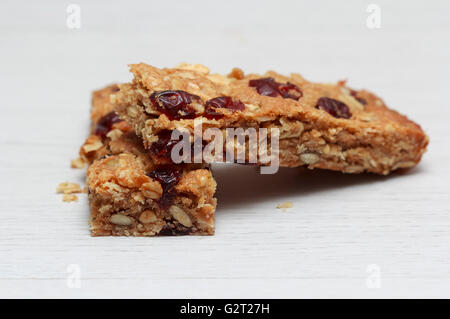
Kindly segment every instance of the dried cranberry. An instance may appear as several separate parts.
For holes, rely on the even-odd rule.
[[[180,169],[175,166],[171,165],[162,165],[157,168],[157,169],[152,171],[148,173],[148,176],[160,182],[163,187],[163,189],[167,189],[171,188],[177,184],[179,180],[181,173]]]
[[[272,78],[263,78],[259,79],[249,80],[249,86],[254,87],[260,95],[274,97],[281,96],[284,98],[288,98],[298,100],[302,97],[302,93],[301,89],[297,86],[289,82],[285,84],[277,82]]]
[[[161,159],[170,159],[171,157],[171,152],[174,146],[180,141],[181,137],[181,135],[179,140],[172,139],[172,131],[170,130],[163,130],[157,134],[158,140],[154,142],[153,143],[150,147],[149,151],[155,156]]]
[[[327,112],[331,115],[337,118],[345,118],[347,119],[351,117],[351,114],[349,109],[347,105],[342,102],[339,101],[331,98],[326,97],[322,97],[317,101],[316,108],[323,110]]]
[[[122,121],[119,116],[115,111],[112,111],[104,116],[97,122],[94,133],[99,136],[104,137],[106,137],[106,134],[110,131],[111,131],[113,124]]]
[[[231,97],[227,96],[224,96],[220,97],[214,98],[206,102],[206,105],[209,106],[216,108],[224,108],[232,110],[244,110],[245,106],[241,101],[237,100],[233,100]]]
[[[164,190],[162,195],[158,201],[158,205],[159,205],[161,209],[167,209],[171,206],[174,201],[177,194],[176,190],[173,188],[169,188],[171,189]]]
[[[285,98],[290,98],[295,100],[299,100],[302,96],[302,92],[300,89],[300,88],[293,84],[288,82],[287,84],[280,84],[279,87],[279,91],[281,95]]]
[[[180,225],[176,226],[172,224],[168,224],[170,225],[165,225],[158,234],[158,236],[173,236],[184,235],[188,235],[191,233],[191,229]]]
[[[177,194],[177,193],[174,187],[177,185],[181,176],[181,170],[173,165],[165,165],[157,168],[157,169],[150,172],[147,175],[160,183],[163,189],[163,193],[158,202],[159,206],[163,209],[169,208],[173,202]]]
[[[359,102],[364,105],[368,104],[367,103],[367,102],[364,98],[358,97],[358,92],[354,90],[350,90],[350,93],[352,97],[353,97]]]
[[[251,87],[255,87],[257,92],[261,95],[275,97],[281,94],[279,93],[278,88],[278,83],[272,78],[262,78],[260,79],[249,80],[249,86]]]
[[[181,119],[191,119],[195,117],[196,110],[189,104],[193,103],[197,103],[201,104],[201,100],[200,97],[181,90],[168,90],[166,91],[161,91],[153,93],[150,97],[151,102],[157,110],[166,115],[172,120]]]
[[[242,102],[238,100],[234,100],[228,96],[223,96],[214,98],[207,101],[205,105],[205,112],[204,116],[209,119],[219,119],[223,117],[223,114],[216,111],[217,108],[225,108],[231,110],[244,110],[245,106]]]

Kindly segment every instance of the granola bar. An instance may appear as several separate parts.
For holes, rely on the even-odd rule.
[[[235,69],[227,76],[211,74],[205,66],[184,64],[172,69],[159,69],[143,63],[130,66],[134,77],[132,83],[120,85],[120,91],[112,96],[112,100],[122,118],[126,120],[143,140],[155,161],[167,162],[170,148],[174,143],[170,134],[173,130],[187,131],[193,141],[195,129],[200,123],[203,131],[209,128],[219,128],[226,139],[226,128],[258,128],[277,129],[279,141],[279,166],[294,167],[304,165],[311,169],[316,168],[335,170],[350,173],[370,172],[385,175],[397,169],[413,167],[420,161],[428,143],[428,138],[419,125],[393,110],[389,109],[380,98],[365,90],[353,90],[343,81],[333,84],[321,84],[309,82],[296,73],[286,76],[270,71],[262,75],[251,74],[245,75],[242,70]],[[250,153],[248,147],[244,145],[246,155]],[[204,137],[203,144],[211,141]],[[272,139],[270,135],[267,140],[269,145]],[[258,165],[264,164],[258,157]]]
[[[113,85],[93,93],[91,116],[92,120],[91,135],[80,149],[80,157],[90,164],[87,173],[87,183],[91,213],[91,236],[103,236],[107,235],[122,236],[189,235],[210,235],[214,233],[214,215],[216,204],[214,196],[216,184],[208,167],[201,165],[156,165],[149,157],[140,140],[125,121],[120,120],[110,102],[109,96],[118,90],[117,85]]]

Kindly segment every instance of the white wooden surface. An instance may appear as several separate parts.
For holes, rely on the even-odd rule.
[[[81,1],[81,30],[66,28],[66,1],[2,1],[0,13],[0,83],[1,87],[0,170],[0,297],[395,297],[450,297],[449,121],[450,25],[448,1],[371,1],[381,7],[381,28],[374,30],[366,27],[368,1],[198,1],[129,1]],[[379,94],[392,106],[421,123],[431,138],[429,150],[419,167],[407,173],[386,178],[369,175],[352,176],[320,171],[282,170],[275,176],[261,176],[253,168],[236,166],[215,167],[218,188],[217,231],[214,237],[144,238],[90,238],[88,228],[88,207],[85,195],[76,203],[63,203],[54,188],[63,180],[83,182],[84,172],[70,169],[69,163],[87,134],[90,91],[112,82],[129,80],[126,64],[141,61],[160,66],[172,66],[182,61],[207,64],[216,72],[227,72],[236,65],[249,72],[264,72],[268,67],[284,73],[295,71],[314,81],[332,81],[348,77],[351,86],[369,88]],[[81,288],[71,288],[74,274],[69,265],[80,267]],[[285,201],[292,201],[295,206],[284,213],[274,207]],[[376,277],[379,268],[381,287],[371,289],[367,282]]]

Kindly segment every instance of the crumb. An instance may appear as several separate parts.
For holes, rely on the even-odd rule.
[[[277,207],[278,209],[282,209],[283,212],[286,212],[287,208],[291,208],[293,207],[293,203],[291,202],[285,202],[281,204],[278,204]]]
[[[87,142],[82,146],[82,151],[83,149],[84,153],[90,153],[90,152],[98,150],[103,147],[103,143],[100,141],[98,136],[96,136],[92,138],[92,141],[90,137]]]
[[[79,169],[84,168],[85,164],[85,162],[82,158],[78,157],[80,158],[73,159],[71,162],[71,168],[74,168]]]
[[[80,185],[76,183],[64,182],[59,184],[56,190],[57,193],[69,194],[76,193],[82,193],[83,191],[80,186]]]
[[[62,198],[64,202],[67,202],[78,201],[78,197],[76,195],[70,194],[64,194]]]
[[[244,79],[245,75],[243,71],[239,68],[235,67],[236,68],[233,68],[231,72],[228,76],[230,78],[234,78],[240,80]]]

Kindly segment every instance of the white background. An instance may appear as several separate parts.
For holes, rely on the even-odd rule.
[[[81,1],[81,28],[73,31],[66,26],[68,1],[3,1],[0,6],[0,83],[1,87],[0,168],[0,297],[413,297],[450,297],[449,118],[450,1],[236,1]],[[92,238],[89,234],[87,197],[82,194],[78,203],[64,203],[54,190],[61,181],[84,182],[84,171],[70,169],[69,165],[87,135],[91,91],[109,83],[130,80],[127,64],[143,61],[160,67],[173,66],[183,61],[208,65],[213,72],[225,73],[237,66],[250,73],[273,69],[282,73],[298,72],[310,80],[331,82],[347,78],[351,87],[369,89],[377,93],[391,106],[419,122],[430,136],[431,144],[420,166],[408,172],[385,177],[284,169],[277,175],[263,176],[250,167],[232,166],[216,168],[219,199],[214,237],[122,238]],[[366,26],[367,6],[372,2],[381,7],[381,29],[370,29]],[[81,288],[74,288],[71,272],[80,269]],[[295,206],[284,213],[275,206],[285,201],[292,201]],[[379,273],[381,288],[371,288],[376,280]]]

